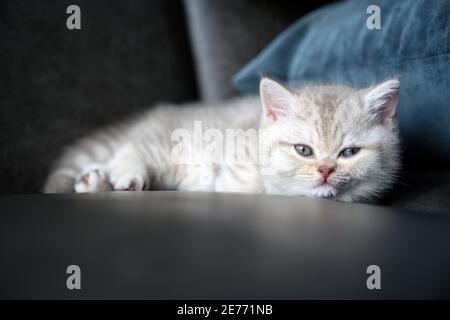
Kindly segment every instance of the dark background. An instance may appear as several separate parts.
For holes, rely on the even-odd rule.
[[[177,1],[21,1],[14,0],[1,2],[0,30],[2,30],[1,45],[1,112],[0,193],[38,192],[52,163],[62,151],[62,147],[71,143],[74,139],[87,133],[93,128],[104,125],[141,109],[146,105],[165,100],[177,102],[195,99],[197,95],[196,83],[192,79],[193,69],[191,53],[185,32],[186,28],[181,4]],[[66,8],[71,4],[78,4],[81,9],[82,30],[71,31],[66,28]]]

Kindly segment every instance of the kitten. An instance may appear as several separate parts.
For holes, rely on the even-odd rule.
[[[151,110],[134,120],[108,128],[82,140],[67,151],[59,161],[44,188],[44,192],[95,192],[113,190],[169,189],[174,190],[265,193],[335,199],[342,201],[368,201],[374,199],[392,185],[399,167],[399,144],[398,129],[395,114],[399,96],[399,79],[392,79],[367,89],[355,89],[350,87],[329,85],[319,86],[304,86],[296,90],[291,90],[268,78],[263,78],[260,83],[260,97],[239,98],[216,106],[190,105],[180,107],[164,106]],[[240,148],[223,148],[223,143],[229,132],[244,134],[245,142]],[[196,132],[199,126],[204,134],[200,138],[189,136]],[[216,155],[225,149],[225,157],[230,157],[236,161],[224,161],[223,155]],[[252,130],[258,134],[255,140],[251,134]],[[256,158],[250,153],[256,150]]]

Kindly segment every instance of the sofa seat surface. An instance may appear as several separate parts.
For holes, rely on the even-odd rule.
[[[379,298],[450,298],[450,284],[448,272],[450,268],[450,217],[411,212],[371,205],[269,195],[190,193],[171,191],[153,191],[149,192],[120,192],[93,194],[36,195],[11,195],[0,197],[0,298],[54,298],[67,299],[90,298],[216,299]],[[382,290],[370,290],[366,287],[367,269],[371,265],[380,266]],[[68,265],[78,265],[81,271],[81,290],[68,290],[66,285]]]

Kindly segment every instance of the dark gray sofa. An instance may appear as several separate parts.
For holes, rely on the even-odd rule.
[[[230,84],[230,77],[270,42],[277,34],[302,15],[330,1],[318,1],[313,4],[306,4],[298,1],[242,0],[188,0],[76,1],[82,11],[82,30],[70,31],[65,27],[66,9],[72,2],[64,0],[43,1],[7,0],[0,3],[0,28],[2,35],[0,42],[0,62],[3,67],[0,78],[0,194],[39,192],[52,163],[68,144],[98,127],[121,119],[159,102],[182,102],[195,100],[216,101],[236,95]],[[445,166],[411,162],[406,165],[399,183],[394,190],[380,204],[431,212],[447,212],[450,205],[450,173]]]

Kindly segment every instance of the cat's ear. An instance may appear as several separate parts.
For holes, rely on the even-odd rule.
[[[398,104],[400,87],[400,79],[390,79],[372,88],[365,94],[364,98],[365,102],[365,106],[369,112],[373,114],[382,121],[382,123],[386,124],[393,120],[395,116],[396,109]]]
[[[280,84],[273,80],[267,78],[263,78],[260,83],[260,96],[263,108],[263,112],[266,117],[274,121],[286,116],[292,107],[294,101],[292,93],[287,89]]]

